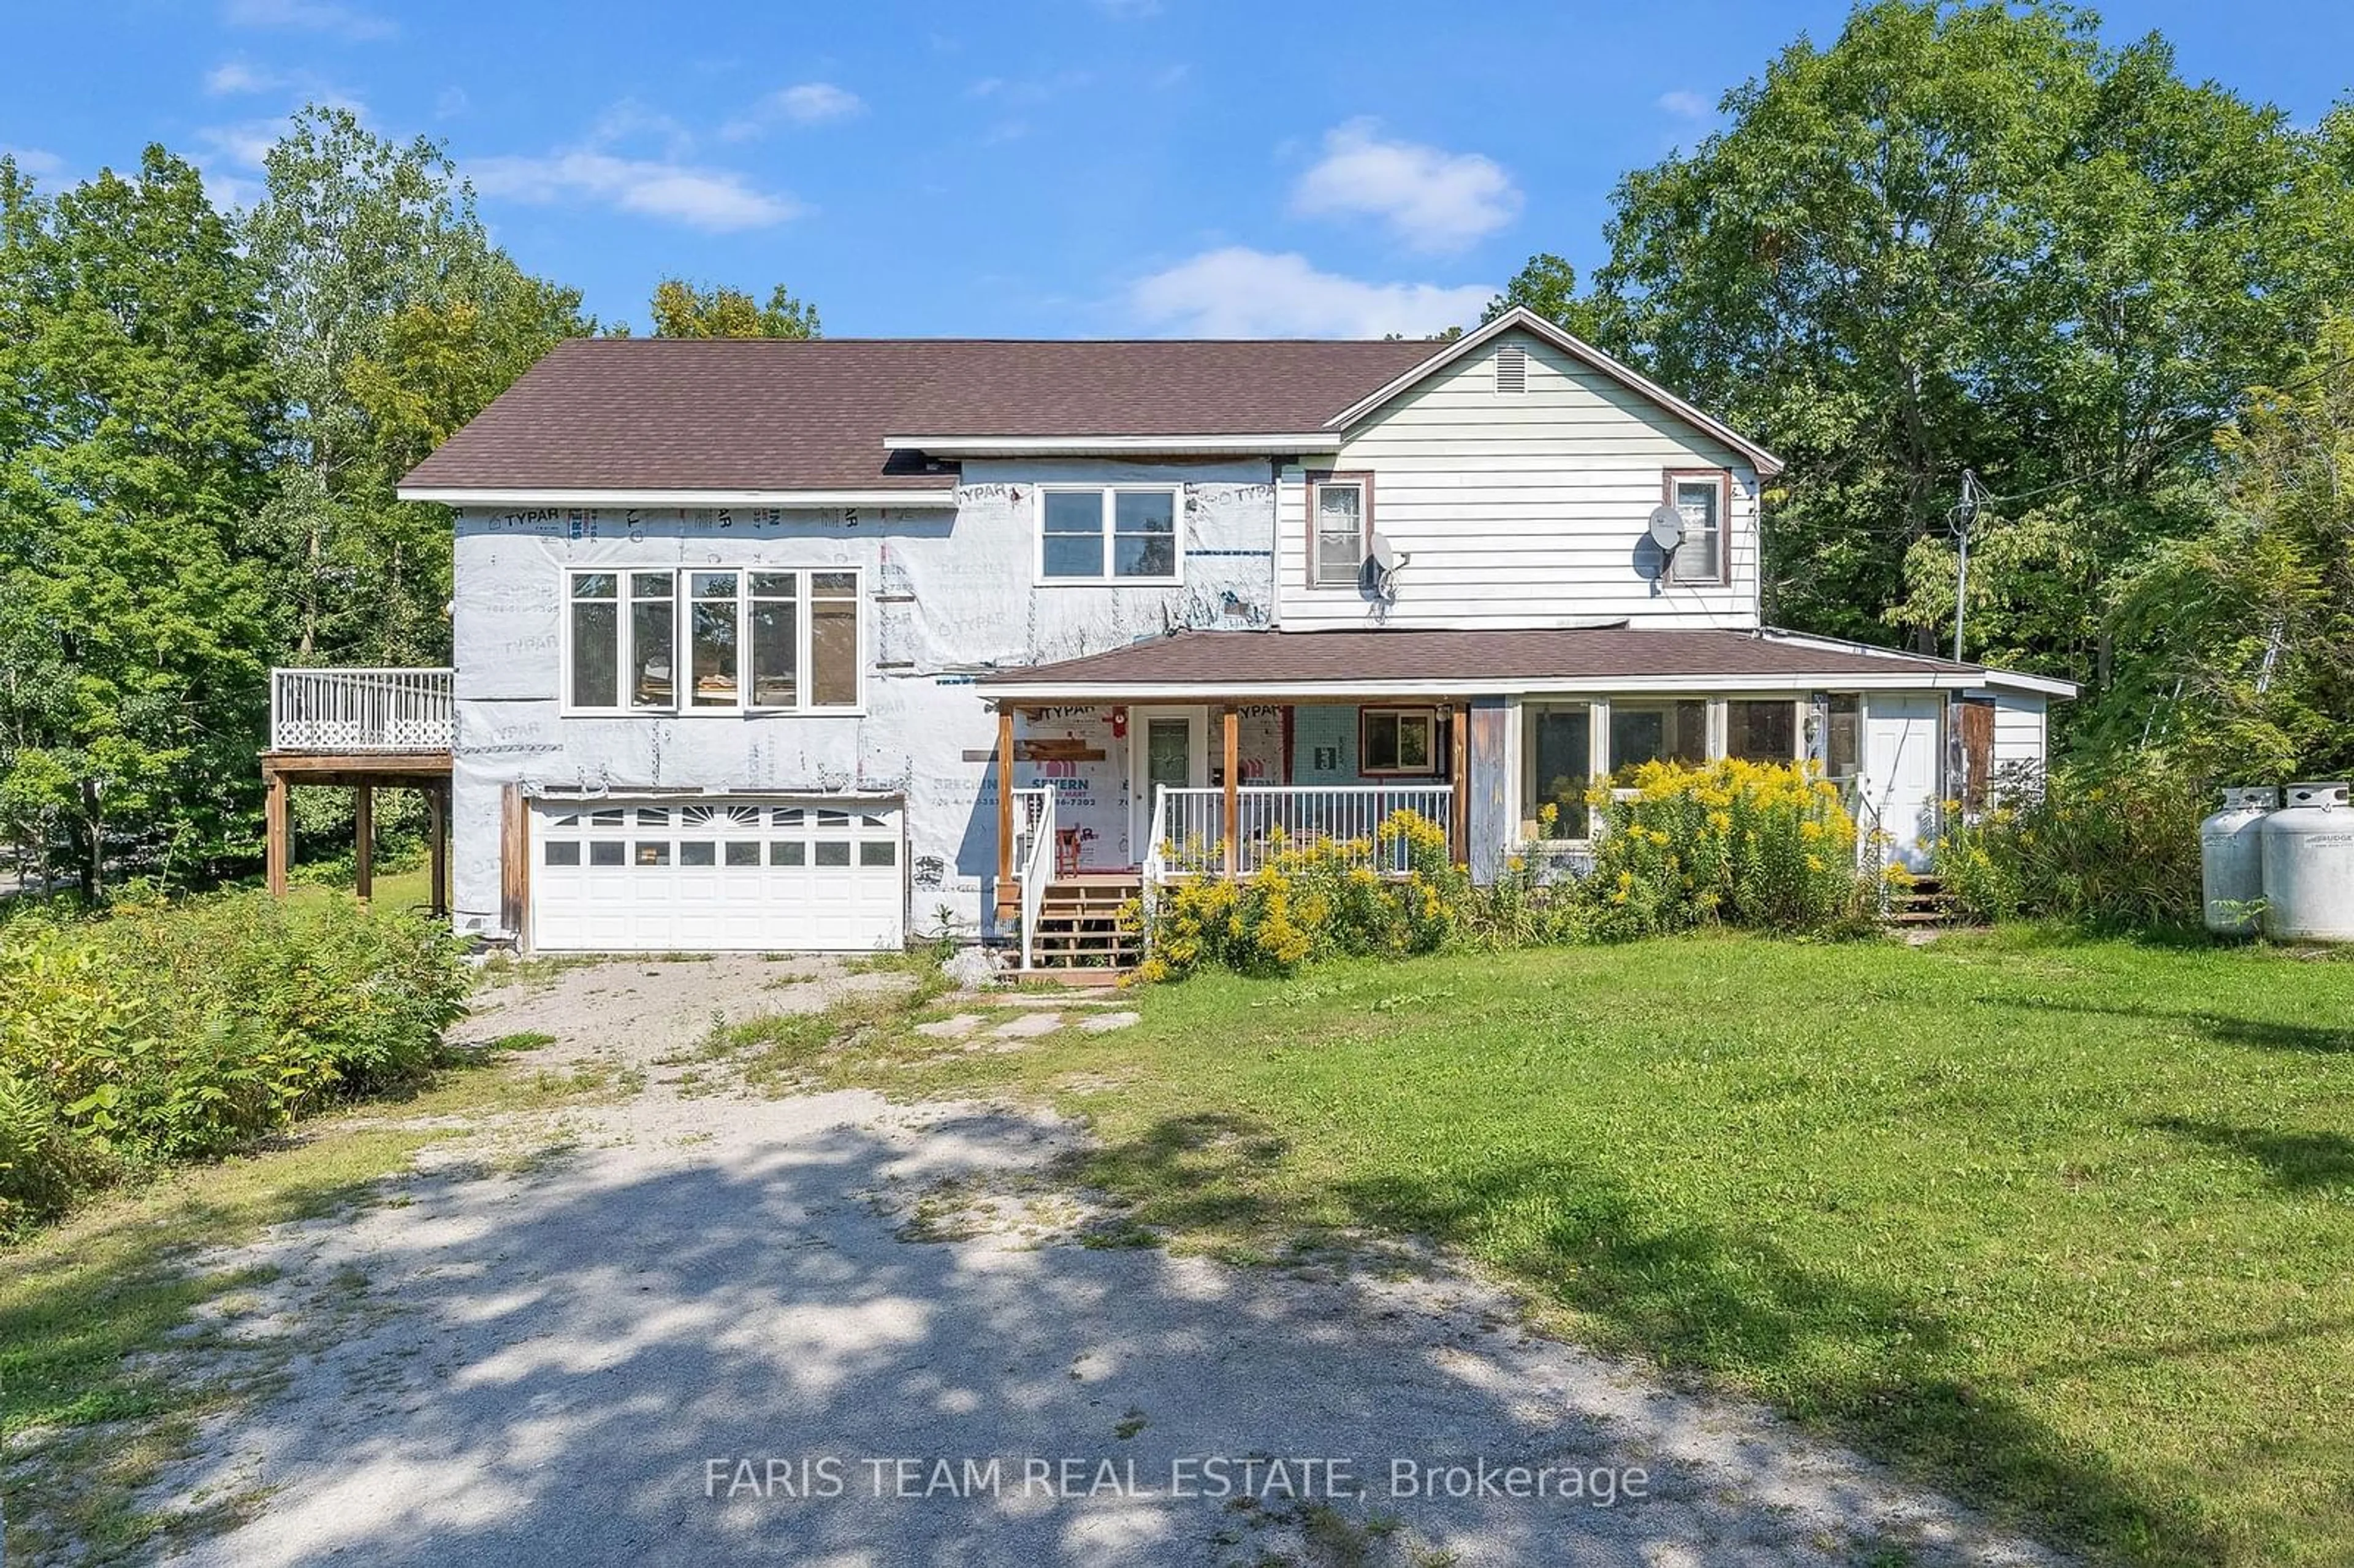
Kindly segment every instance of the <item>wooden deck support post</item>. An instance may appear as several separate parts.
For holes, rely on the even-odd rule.
[[[374,833],[373,786],[364,782],[355,786],[355,893],[363,903],[372,898]]]
[[[1239,867],[1239,708],[1229,703],[1222,708],[1222,770],[1223,785],[1224,863],[1226,875],[1233,876]]]
[[[428,812],[429,882],[429,912],[438,918],[449,916],[449,819],[451,791],[445,788],[429,788],[424,791]]]
[[[1452,787],[1452,821],[1450,830],[1451,858],[1457,866],[1468,866],[1469,860],[1469,736],[1471,711],[1469,703],[1456,705],[1450,725],[1450,765]]]
[[[1014,710],[1010,706],[1001,705],[998,714],[998,733],[996,760],[998,796],[997,823],[998,847],[997,896],[1002,905],[1013,874],[1014,807]]]
[[[289,784],[286,777],[266,760],[263,765],[265,787],[265,860],[267,889],[271,895],[282,897],[287,892],[291,856]]]

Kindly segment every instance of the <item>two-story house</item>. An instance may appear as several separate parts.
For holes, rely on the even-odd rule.
[[[1444,823],[1456,856],[1487,877],[1512,853],[1577,854],[1587,834],[1589,786],[1649,758],[1815,759],[1902,857],[1919,862],[1946,795],[1978,794],[1996,766],[2041,760],[2046,699],[2073,693],[2067,683],[1773,631],[1759,618],[1759,514],[1776,459],[1720,421],[1536,316],[1517,311],[1453,342],[576,341],[558,347],[406,479],[401,495],[452,508],[456,535],[448,793],[456,927],[550,949],[868,948],[917,930],[1010,931],[1055,883],[1128,892],[1140,877],[1254,864],[1274,829],[1357,836],[1402,806]],[[297,779],[308,735],[362,754],[393,710],[282,674],[277,765]],[[305,729],[323,702],[361,721]]]

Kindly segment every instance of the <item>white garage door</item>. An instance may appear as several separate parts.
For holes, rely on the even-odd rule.
[[[902,945],[905,906],[901,809],[896,801],[797,798],[716,802],[538,800],[533,805],[533,944],[545,951],[872,950]]]

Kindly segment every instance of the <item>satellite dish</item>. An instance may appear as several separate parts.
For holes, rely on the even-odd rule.
[[[1648,520],[1648,536],[1664,556],[1671,556],[1685,538],[1685,522],[1680,510],[1672,505],[1662,503],[1652,510]]]
[[[1367,554],[1361,566],[1360,581],[1364,591],[1386,601],[1395,597],[1395,581],[1397,574],[1410,559],[1410,556],[1395,552],[1383,536],[1377,533],[1372,536]]]

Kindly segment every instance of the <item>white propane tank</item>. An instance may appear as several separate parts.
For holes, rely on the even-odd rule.
[[[2258,903],[2264,892],[2261,826],[2279,803],[2279,789],[2269,787],[2225,788],[2221,808],[2200,824],[2204,921],[2207,929],[2218,935],[2247,937],[2258,931]]]
[[[2354,942],[2354,804],[2350,804],[2348,782],[2297,782],[2287,787],[2285,807],[2265,818],[2261,827],[2263,884],[2266,903],[2262,924],[2265,936],[2277,939],[2336,942]]]

